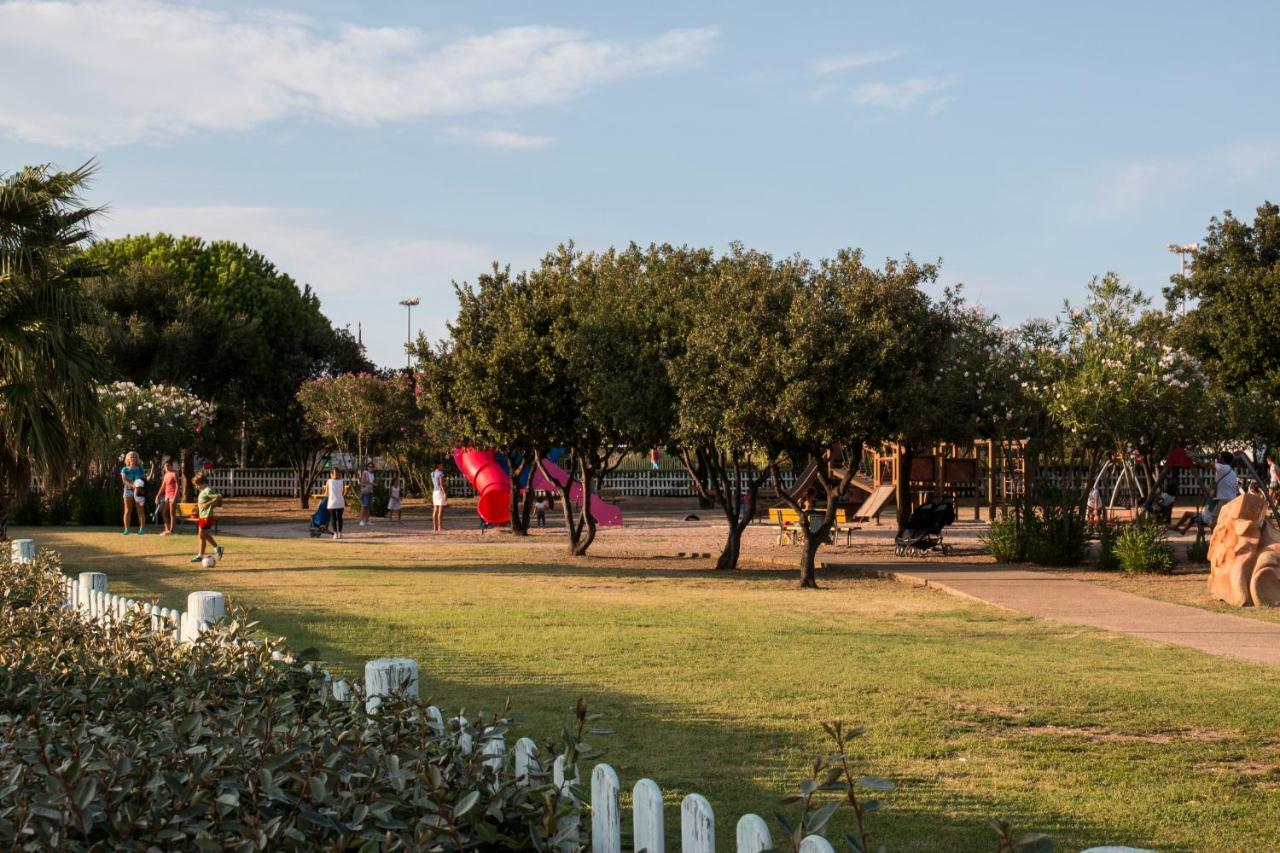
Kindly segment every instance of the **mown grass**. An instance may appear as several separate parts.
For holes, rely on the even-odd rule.
[[[722,845],[744,811],[771,815],[778,797],[795,789],[809,760],[825,748],[819,723],[836,718],[870,727],[858,757],[868,770],[899,782],[873,827],[892,850],[990,850],[989,816],[1052,833],[1065,851],[1110,841],[1169,850],[1254,850],[1274,847],[1280,822],[1280,671],[1171,647],[1033,620],[931,591],[847,576],[825,579],[822,591],[799,592],[791,572],[748,572],[726,577],[680,569],[676,561],[612,558],[572,561],[562,557],[555,540],[458,542],[449,539],[370,543],[227,537],[228,559],[211,571],[187,564],[191,538],[121,537],[118,532],[43,529],[28,531],[44,546],[61,551],[68,569],[107,571],[113,591],[181,606],[187,591],[221,589],[298,649],[315,646],[335,668],[353,673],[369,658],[400,654],[420,661],[425,691],[446,707],[493,709],[509,698],[532,736],[556,733],[579,695],[607,717],[616,734],[603,743],[626,788],[642,775],[656,779],[670,798],[669,828],[680,796],[696,789],[715,805]]]

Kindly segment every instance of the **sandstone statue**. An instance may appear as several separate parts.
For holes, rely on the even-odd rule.
[[[1280,606],[1280,532],[1268,522],[1268,504],[1260,494],[1243,494],[1221,507],[1212,535],[1208,552],[1210,563],[1209,591],[1212,596],[1238,606]]]

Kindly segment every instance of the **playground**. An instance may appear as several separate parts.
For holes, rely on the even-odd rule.
[[[178,606],[190,589],[219,589],[295,648],[316,647],[337,673],[354,673],[366,659],[398,654],[421,662],[424,693],[460,708],[492,709],[513,696],[518,719],[532,730],[552,730],[580,695],[618,732],[604,744],[618,773],[658,777],[674,794],[697,789],[726,816],[757,808],[794,789],[809,758],[822,747],[821,721],[836,718],[871,727],[857,759],[869,771],[899,783],[876,822],[876,835],[893,849],[966,851],[987,846],[991,814],[1050,833],[1068,850],[1107,840],[1166,850],[1261,848],[1274,836],[1280,756],[1273,734],[1280,717],[1280,670],[1076,625],[1032,618],[965,598],[872,576],[868,569],[992,564],[978,549],[978,525],[958,525],[955,554],[929,563],[893,556],[893,525],[859,532],[866,539],[833,549],[815,598],[794,593],[792,547],[773,544],[766,523],[748,528],[766,559],[752,557],[731,577],[709,571],[713,559],[678,556],[713,549],[723,535],[722,522],[684,522],[673,509],[633,504],[626,528],[605,531],[589,561],[563,557],[563,530],[536,531],[526,540],[478,527],[472,506],[451,506],[444,534],[431,535],[423,509],[411,505],[403,525],[382,521],[340,543],[308,540],[295,508],[245,501],[223,521],[229,557],[212,570],[183,562],[187,537],[120,537],[118,532],[43,528],[28,532],[63,555],[68,570],[109,569],[114,591]]]

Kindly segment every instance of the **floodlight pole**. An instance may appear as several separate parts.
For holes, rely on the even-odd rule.
[[[406,308],[406,340],[405,344],[406,356],[406,371],[412,371],[412,336],[411,317],[412,307],[416,306],[420,304],[420,299],[416,297],[399,300],[399,304]]]

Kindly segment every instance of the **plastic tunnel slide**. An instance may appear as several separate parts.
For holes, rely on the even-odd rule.
[[[456,448],[453,455],[458,468],[477,493],[477,512],[487,524],[500,525],[509,523],[511,480],[509,472],[494,451],[471,448]],[[593,494],[591,500],[591,512],[599,526],[618,526],[622,524],[621,510],[616,506],[608,503]],[[568,475],[554,462],[543,460],[548,472],[560,483],[566,482]],[[536,468],[532,478],[532,487],[539,490],[553,490],[557,487],[548,482]],[[571,499],[580,503],[582,495],[581,485],[575,482],[571,490]]]
[[[590,511],[598,526],[621,526],[623,522],[620,508],[603,500],[596,494],[591,495]],[[568,474],[552,461],[544,460],[543,465],[551,475],[560,484],[564,484],[568,479]],[[532,481],[534,490],[553,490],[557,488],[544,477],[541,471],[535,468]],[[570,497],[576,503],[582,503],[582,485],[576,482],[571,486]]]
[[[510,521],[510,498],[511,482],[509,473],[499,460],[494,451],[471,448],[456,448],[453,455],[458,468],[477,493],[477,513],[487,524],[502,525]]]

